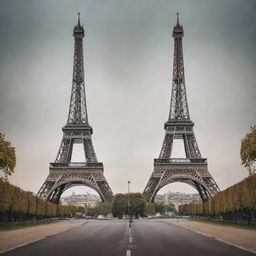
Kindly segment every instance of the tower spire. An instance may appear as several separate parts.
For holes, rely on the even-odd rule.
[[[177,19],[176,26],[180,26],[179,19],[179,12],[177,12],[176,15],[177,15]]]
[[[72,82],[72,87],[70,105],[68,119],[66,126],[81,126],[86,127],[92,130],[89,125],[88,121],[86,101],[85,88],[84,74],[83,51],[83,45],[84,29],[80,22],[80,14],[78,11],[78,24],[74,26],[73,33],[75,46],[74,49],[73,77]]]
[[[80,27],[80,12],[77,12],[78,16],[78,24]]]
[[[173,29],[172,35],[174,39],[174,51],[173,70],[172,87],[172,91],[170,111],[168,123],[172,120],[185,120],[189,121],[190,119],[188,106],[186,93],[185,80],[184,66],[183,55],[182,38],[184,34],[183,27],[179,22],[179,14],[177,11],[177,22]]]

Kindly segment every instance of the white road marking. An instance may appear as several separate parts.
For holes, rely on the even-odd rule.
[[[129,234],[129,243],[128,248],[129,248],[133,241],[131,234],[131,227],[128,228]],[[131,250],[129,249],[127,249],[126,256],[131,256]]]
[[[127,256],[131,256],[131,250],[127,250],[126,255]]]

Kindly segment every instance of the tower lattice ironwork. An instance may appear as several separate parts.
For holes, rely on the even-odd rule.
[[[61,143],[55,162],[50,164],[49,168],[50,172],[44,183],[38,192],[38,196],[47,200],[57,203],[59,202],[61,194],[70,187],[80,185],[85,185],[97,191],[103,201],[111,199],[113,194],[103,174],[103,164],[97,161],[97,158],[93,146],[91,137],[93,130],[88,121],[85,90],[83,55],[83,45],[84,29],[80,22],[80,18],[78,13],[78,23],[74,28],[73,32],[74,40],[74,53],[73,74],[72,87],[69,111],[67,123],[62,129],[63,131],[63,137]],[[84,148],[85,158],[86,162],[72,163],[71,158],[74,143],[82,143]]]
[[[198,146],[196,140],[193,129],[194,124],[190,119],[185,84],[184,63],[183,59],[182,38],[184,34],[183,27],[179,22],[179,17],[177,12],[177,22],[173,29],[174,45],[173,77],[172,82],[172,91],[169,117],[164,126],[166,132],[160,154],[158,158],[154,160],[154,170],[148,182],[144,191],[144,195],[148,201],[153,202],[155,196],[160,189],[166,185],[175,182],[182,182],[193,186],[199,193],[203,201],[205,201],[211,196],[215,194],[219,189],[217,185],[208,170],[207,159],[202,157]],[[174,139],[183,139],[186,158],[171,158],[173,143]]]

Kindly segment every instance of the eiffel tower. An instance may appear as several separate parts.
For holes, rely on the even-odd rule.
[[[166,132],[160,154],[158,158],[154,160],[154,170],[149,180],[143,193],[145,197],[148,201],[153,202],[155,196],[160,189],[166,185],[175,182],[182,182],[190,185],[198,191],[201,197],[202,201],[207,201],[209,197],[215,194],[219,189],[217,185],[208,170],[207,163],[207,159],[202,157],[199,149],[196,140],[193,130],[194,123],[190,119],[186,93],[183,55],[182,44],[182,38],[184,34],[183,27],[179,22],[179,17],[177,12],[177,22],[173,29],[174,45],[174,55],[173,70],[172,91],[169,118],[164,127]],[[173,143],[174,139],[183,139],[186,158],[171,158]]]
[[[49,170],[50,172],[44,183],[38,192],[38,196],[46,200],[58,203],[63,192],[71,187],[79,185],[85,185],[95,190],[100,196],[103,202],[112,198],[113,194],[103,174],[103,164],[97,161],[97,158],[93,146],[91,137],[93,130],[88,121],[85,90],[83,57],[83,45],[84,29],[80,22],[80,16],[78,12],[78,24],[74,27],[73,34],[75,42],[72,87],[69,111],[67,123],[62,129],[63,131],[63,137],[61,143],[55,162],[50,164]],[[86,162],[81,162],[77,163],[71,162],[72,151],[74,143],[83,143]]]

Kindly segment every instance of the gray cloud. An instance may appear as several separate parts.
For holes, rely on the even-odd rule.
[[[133,191],[142,191],[153,169],[153,158],[158,156],[164,135],[163,125],[168,116],[171,89],[173,42],[171,35],[171,30],[176,18],[175,13],[179,10],[185,33],[183,42],[184,48],[186,82],[191,118],[196,123],[195,132],[202,155],[208,158],[210,171],[222,190],[240,180],[247,175],[247,171],[240,165],[239,151],[241,138],[249,131],[249,126],[255,124],[256,118],[255,100],[256,96],[255,82],[256,32],[256,1],[202,1],[132,0],[92,1],[5,1],[0,2],[0,32],[2,36],[0,43],[0,119],[1,129],[16,147],[18,160],[16,170],[11,181],[25,189],[37,192],[47,175],[49,162],[54,161],[62,135],[61,127],[66,123],[71,86],[73,49],[72,29],[76,21],[76,12],[81,11],[81,18],[86,30],[84,46],[86,86],[89,120],[94,129],[93,142],[99,160],[104,162],[106,178],[115,193],[126,191],[127,180],[131,178]],[[169,188],[191,190],[178,184]]]

